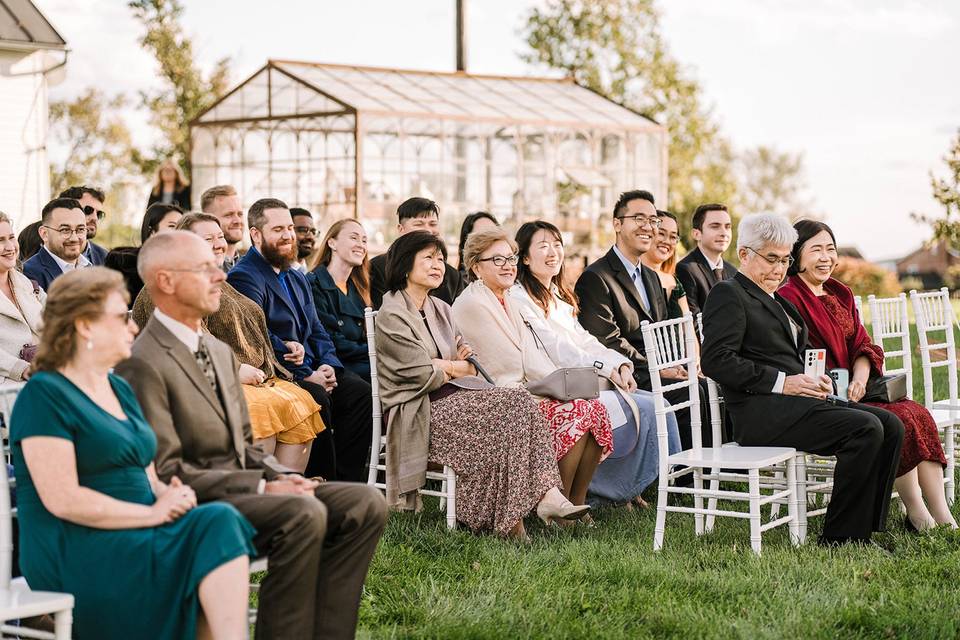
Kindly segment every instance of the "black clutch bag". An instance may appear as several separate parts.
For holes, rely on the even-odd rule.
[[[868,380],[862,402],[889,403],[895,403],[907,397],[906,376],[905,372],[900,374],[884,375],[875,377]]]

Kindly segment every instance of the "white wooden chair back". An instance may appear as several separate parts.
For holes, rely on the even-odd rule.
[[[912,353],[910,345],[910,327],[906,294],[902,293],[895,298],[878,298],[873,295],[868,296],[868,303],[870,311],[873,341],[885,351],[884,373],[889,374],[905,373],[906,377],[908,397],[913,398],[913,374]],[[895,367],[891,366],[891,360],[895,361],[900,358],[900,366]],[[893,340],[894,348],[888,349],[886,340]]]
[[[864,317],[863,308],[862,296],[858,295],[854,295],[854,302],[855,308],[859,317],[860,322],[866,327],[866,322]]]

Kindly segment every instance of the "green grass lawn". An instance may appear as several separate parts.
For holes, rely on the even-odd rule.
[[[747,521],[720,519],[712,535],[696,538],[691,515],[668,514],[665,549],[659,553],[652,552],[654,511],[600,510],[595,528],[549,529],[528,518],[532,544],[525,546],[464,531],[447,532],[435,500],[428,500],[422,514],[393,514],[370,570],[361,607],[359,638],[633,638],[960,638],[960,533],[942,530],[918,537],[904,532],[897,505],[892,506],[888,532],[874,536],[892,555],[873,548],[820,549],[815,543],[823,519],[812,518],[805,547],[791,547],[784,527],[764,535],[762,559],[751,554]],[[922,379],[914,329],[914,397],[923,402]],[[941,395],[946,390],[945,369],[939,369],[935,385]]]

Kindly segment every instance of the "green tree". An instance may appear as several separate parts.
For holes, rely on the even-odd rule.
[[[136,159],[145,173],[150,173],[167,157],[176,157],[184,170],[189,174],[190,140],[189,122],[218,100],[227,91],[229,79],[229,58],[218,60],[209,74],[204,74],[196,60],[191,39],[186,35],[180,22],[184,8],[180,0],[130,0],[128,5],[145,30],[139,42],[156,57],[161,84],[148,91],[141,92],[141,103],[151,112],[151,123],[161,132],[161,138],[153,147],[149,156],[140,156]]]
[[[737,172],[739,183],[736,209],[741,215],[764,212],[776,213],[787,217],[792,220],[816,216],[814,203],[808,194],[802,153],[781,152],[769,146],[759,146],[740,153],[737,159]]]
[[[960,249],[960,129],[955,137],[951,142],[947,153],[943,158],[947,171],[946,176],[940,177],[931,171],[930,178],[933,198],[941,205],[943,210],[941,215],[936,217],[917,213],[910,214],[913,219],[930,225],[933,230],[933,237],[932,242],[945,241],[954,249]]]
[[[652,0],[614,0],[591,2],[580,0],[549,0],[541,7],[531,9],[523,33],[531,51],[522,55],[525,61],[564,71],[579,83],[625,106],[665,124],[669,133],[669,209],[681,214],[690,214],[700,202],[733,202],[737,187],[733,169],[734,153],[704,101],[700,84],[687,73],[672,55],[660,33],[660,16]],[[681,215],[682,224],[689,225],[689,215]],[[680,231],[686,236],[687,227]]]

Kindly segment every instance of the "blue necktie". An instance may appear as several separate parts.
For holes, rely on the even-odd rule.
[[[278,275],[278,279],[282,288],[291,302],[293,301],[293,297],[289,288],[287,281],[287,271],[281,271]]]

